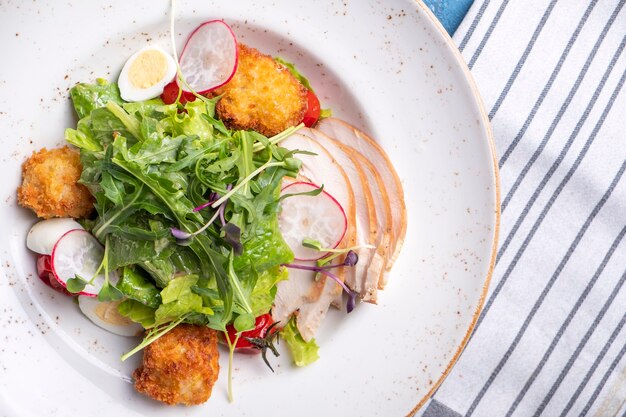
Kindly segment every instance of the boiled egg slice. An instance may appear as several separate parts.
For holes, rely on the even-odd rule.
[[[94,297],[78,295],[78,304],[80,309],[86,317],[90,319],[96,325],[110,332],[118,335],[131,337],[143,334],[143,327],[139,324],[132,321],[119,313],[117,308],[121,301],[116,301],[100,302]]]
[[[161,48],[157,46],[146,46],[131,56],[127,61],[122,69],[118,81],[119,88],[122,99],[129,102],[133,102],[146,100],[157,97],[162,93],[165,86],[173,79],[176,74],[176,63],[172,57]]]
[[[27,247],[32,251],[40,254],[47,255],[51,254],[56,243],[66,232],[76,229],[84,229],[78,222],[70,218],[53,218],[51,219],[43,220],[33,225],[27,235],[26,242]]]

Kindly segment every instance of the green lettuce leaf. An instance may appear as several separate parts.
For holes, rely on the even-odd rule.
[[[254,316],[256,317],[269,312],[274,300],[277,289],[276,284],[280,281],[288,279],[288,269],[276,266],[259,274],[254,288],[250,296],[250,300]]]
[[[309,90],[313,91],[313,90],[307,78],[298,71],[293,63],[287,61],[280,57],[277,57],[273,59],[279,63],[285,65],[287,68],[296,79]]]
[[[211,315],[213,312],[211,308],[203,306],[203,301],[201,296],[193,292],[192,288],[198,281],[199,277],[195,275],[186,275],[171,280],[168,284],[161,292],[162,303],[157,309],[155,313],[155,318],[157,325],[170,322],[175,320],[190,313],[199,313]]]
[[[155,285],[151,282],[137,270],[129,267],[123,268],[121,279],[115,286],[127,297],[154,309],[156,309],[161,303],[161,295]]]
[[[96,84],[92,84],[80,83],[76,85],[70,90],[70,94],[74,107],[79,119],[89,116],[94,109],[100,108],[105,106],[107,102],[112,101],[122,105],[123,101],[120,96],[119,89],[116,83],[107,83],[106,80],[98,79]]]
[[[131,320],[140,324],[145,328],[149,328],[155,325],[155,309],[140,302],[132,299],[127,299],[118,305],[118,312]]]
[[[293,316],[286,326],[281,330],[280,335],[287,344],[292,354],[295,365],[300,366],[305,366],[314,362],[319,358],[318,352],[319,348],[314,339],[312,339],[308,342],[304,341],[297,328],[295,319]]]

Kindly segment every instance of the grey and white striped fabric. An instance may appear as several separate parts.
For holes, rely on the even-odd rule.
[[[626,188],[626,90],[623,86],[626,78],[626,0],[476,0],[454,37],[474,76],[492,121],[501,172],[502,222],[497,262],[487,300],[477,328],[458,363],[421,414],[426,417],[478,416],[626,416]]]

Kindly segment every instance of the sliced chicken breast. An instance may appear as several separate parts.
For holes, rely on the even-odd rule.
[[[339,119],[330,117],[320,120],[316,126],[317,129],[348,146],[352,147],[362,154],[374,164],[379,172],[382,179],[388,190],[391,207],[394,239],[391,243],[391,255],[385,269],[389,271],[400,252],[406,233],[407,222],[403,188],[399,177],[387,155],[378,143],[361,131]],[[387,276],[383,273],[383,282],[379,283],[382,288],[386,284]]]
[[[272,312],[272,317],[275,322],[281,321],[282,326],[286,324],[290,316],[303,305],[312,301],[320,298],[323,288],[323,284],[315,281],[315,272],[297,269],[289,269],[289,279],[278,282],[277,287],[277,291]],[[299,264],[311,266],[315,266],[315,261],[301,261]]]
[[[278,283],[278,288],[272,313],[274,320],[280,319],[284,324],[294,310],[298,308],[297,326],[307,341],[311,339],[319,326],[333,300],[341,294],[342,288],[333,280],[322,275],[319,280],[315,281],[315,273],[301,275],[291,268],[289,280]],[[303,135],[295,134],[281,142],[281,146],[293,150],[300,150],[313,153],[316,155],[300,154],[296,155],[303,163],[300,173],[314,183],[325,186],[325,190],[335,198],[343,208],[348,219],[348,229],[342,241],[338,247],[349,247],[354,246],[357,238],[357,231],[355,226],[356,208],[354,193],[346,173],[328,151],[322,145]],[[341,280],[345,279],[346,269],[353,272],[353,268],[338,268],[332,270]],[[315,294],[314,289],[319,285],[323,286],[320,296],[315,299],[309,295]],[[287,284],[293,279],[300,281],[308,281],[311,285],[301,285],[297,283]]]
[[[375,253],[375,245],[378,240],[378,231],[376,215],[376,210],[366,174],[359,160],[357,151],[342,144],[316,129],[304,128],[297,132],[315,140],[327,149],[344,169],[351,183],[355,195],[356,209],[357,244],[360,248],[355,250],[360,259],[354,268],[354,276],[348,276],[355,279],[346,279],[346,284],[352,289],[360,294],[360,298],[369,302],[376,302],[377,296],[377,287],[380,271],[370,271],[372,258]],[[341,307],[343,303],[341,295],[332,303],[337,307]],[[367,248],[368,245],[374,247],[373,249]]]

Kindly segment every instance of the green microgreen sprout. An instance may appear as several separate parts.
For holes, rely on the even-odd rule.
[[[98,301],[112,301],[121,299],[123,296],[122,292],[118,290],[115,286],[111,284],[109,280],[108,259],[108,237],[106,238],[103,258],[97,269],[89,280],[86,279],[78,274],[66,281],[66,289],[71,293],[76,294],[82,292],[87,285],[93,285],[94,281],[103,268],[105,272],[105,282],[100,290],[98,294]]]
[[[268,168],[273,167],[283,167],[289,170],[298,170],[302,162],[294,158],[286,158],[282,161],[272,162],[272,157],[271,154],[268,160],[242,180],[223,196],[212,204],[211,207],[216,208],[231,197],[235,193],[237,192],[262,172]]]
[[[302,246],[313,249],[330,254],[322,258],[317,261],[317,265],[321,267],[327,264],[331,261],[344,254],[358,250],[363,249],[373,249],[376,247],[368,244],[364,245],[359,245],[346,248],[326,248],[322,246],[321,242],[314,239],[308,238],[304,238],[302,241]]]
[[[184,315],[177,319],[177,320],[158,326],[155,326],[147,331],[146,336],[142,342],[132,350],[121,356],[121,360],[124,361],[133,355],[146,347],[173,329],[179,324],[186,319],[188,315]]]
[[[78,274],[76,274],[75,277],[68,279],[66,283],[66,289],[71,293],[75,293],[73,294],[79,293],[85,289],[86,285],[88,285],[89,281],[85,279]]]
[[[220,211],[216,210],[212,217],[200,228],[194,232],[186,232],[180,229],[173,227],[170,228],[171,234],[175,237],[178,244],[183,246],[191,243],[191,239],[197,235],[205,231],[210,225],[214,223],[217,218],[219,217]]]
[[[322,193],[324,189],[324,185],[322,184],[321,186],[312,190],[296,193],[286,193],[280,196],[279,201],[281,201],[287,198],[297,196],[316,196]],[[313,241],[312,238],[311,241]],[[321,243],[320,246],[321,248]],[[311,246],[306,246],[309,247]]]
[[[296,132],[305,125],[301,123],[297,125],[290,127],[270,138],[268,138],[266,142],[262,141],[257,142],[253,146],[253,152],[258,152],[271,146],[277,144],[291,135]]]
[[[239,331],[235,336],[235,340],[231,342],[227,331],[224,331],[224,338],[228,344],[229,350],[228,373],[228,387],[227,389],[229,402],[233,402],[234,400],[232,385],[232,369],[233,359],[235,347],[240,337]]]

